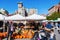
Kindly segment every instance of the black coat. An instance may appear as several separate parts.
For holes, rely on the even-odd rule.
[[[37,40],[39,37],[39,33],[37,32],[36,31],[32,39],[33,40]]]

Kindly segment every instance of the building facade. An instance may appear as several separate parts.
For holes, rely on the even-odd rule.
[[[18,4],[18,14],[22,15],[23,16],[27,16],[28,15],[26,10],[23,6],[23,4],[24,3],[20,2]]]
[[[48,9],[48,15],[50,15],[55,12],[60,12],[60,3],[56,5],[51,7],[52,8]]]
[[[38,13],[38,10],[35,8],[31,8],[29,9],[24,7],[22,2],[19,2],[18,5],[18,10],[17,10],[13,13],[18,14],[19,14],[23,16],[27,16],[31,15],[35,13]]]
[[[38,12],[38,10],[34,8],[30,8],[28,12],[28,16],[33,14],[37,14]]]
[[[8,11],[2,8],[0,9],[0,13],[4,15],[8,15],[10,13]]]

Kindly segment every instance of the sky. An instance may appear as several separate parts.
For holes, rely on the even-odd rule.
[[[59,0],[0,0],[0,8],[4,8],[5,9],[11,14],[15,12],[15,10],[18,10],[18,6],[17,3],[19,2],[23,2],[24,7],[27,8],[34,8],[38,9],[38,14],[48,14],[48,9],[55,5],[57,5],[59,2]]]

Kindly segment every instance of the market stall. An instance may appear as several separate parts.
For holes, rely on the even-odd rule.
[[[7,17],[7,16],[0,14],[0,21],[3,22],[3,27],[2,28],[4,33],[5,31],[5,17]]]
[[[7,17],[7,16],[0,14],[0,40],[3,38],[5,38],[7,36],[7,32],[5,32],[5,17]]]
[[[33,21],[40,21],[40,20],[45,20],[47,18],[41,15],[34,14],[27,17],[24,17],[19,14],[17,14],[12,16],[5,17],[5,19],[6,21],[12,20],[12,21],[25,21],[25,22],[23,22],[23,24],[25,23],[26,25],[21,25],[21,23],[20,23],[20,27],[17,26],[14,32],[13,32],[13,35],[11,36],[13,39],[31,39],[33,36],[35,32],[35,31],[31,29],[26,29],[26,28],[34,28],[34,26],[35,25]],[[27,23],[28,20],[34,20],[32,21],[33,23]],[[36,26],[37,27],[37,25]],[[25,28],[25,27],[27,27]],[[37,22],[38,23],[38,22]],[[27,24],[26,23],[27,23]],[[37,29],[37,28],[36,29]]]

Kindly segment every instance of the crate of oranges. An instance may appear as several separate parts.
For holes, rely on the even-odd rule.
[[[0,39],[1,39],[6,37],[8,33],[6,32],[1,33],[0,31]]]

